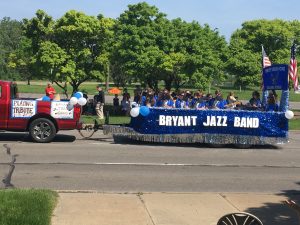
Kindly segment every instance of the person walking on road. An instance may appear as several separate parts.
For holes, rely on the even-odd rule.
[[[96,113],[99,119],[104,119],[103,107],[104,107],[105,102],[105,98],[104,91],[103,91],[101,86],[99,84],[97,87],[98,93],[99,94],[94,96],[95,108]]]

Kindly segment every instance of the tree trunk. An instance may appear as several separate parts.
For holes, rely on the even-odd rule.
[[[72,88],[73,90],[72,91],[72,95],[78,91],[78,88],[80,84],[76,83],[71,83]]]
[[[111,66],[107,65],[107,71],[106,84],[106,91],[108,91],[109,87],[109,83],[110,71],[110,67]]]
[[[165,82],[165,88],[169,91],[170,91],[172,86],[171,87],[172,83],[172,80],[171,79],[167,79],[163,81]]]
[[[67,82],[63,83],[65,84],[63,85],[60,84],[56,81],[53,82],[62,89],[64,94],[66,97],[67,98],[69,98],[69,96],[67,92]]]

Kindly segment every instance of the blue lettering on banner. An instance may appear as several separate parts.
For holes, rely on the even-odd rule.
[[[186,134],[201,133],[218,134],[245,135],[265,137],[287,137],[288,129],[288,121],[285,117],[283,112],[266,112],[254,111],[232,110],[197,110],[152,108],[150,108],[150,113],[147,117],[139,116],[131,119],[131,123],[130,126],[137,132],[144,134]]]

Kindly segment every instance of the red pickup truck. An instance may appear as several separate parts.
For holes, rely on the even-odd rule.
[[[33,140],[37,142],[44,143],[51,142],[59,130],[69,130],[81,128],[81,123],[79,122],[81,114],[81,107],[77,105],[72,110],[68,110],[67,107],[68,101],[44,101],[33,99],[18,98],[18,92],[16,82],[0,81],[0,130],[5,131],[21,131],[28,132]]]

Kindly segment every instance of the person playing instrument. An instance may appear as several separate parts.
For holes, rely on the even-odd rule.
[[[234,92],[231,91],[231,93],[230,91],[226,99],[226,101],[227,105],[226,103],[225,108],[229,108],[233,109],[234,108],[238,105],[242,105],[241,104],[234,95]]]

